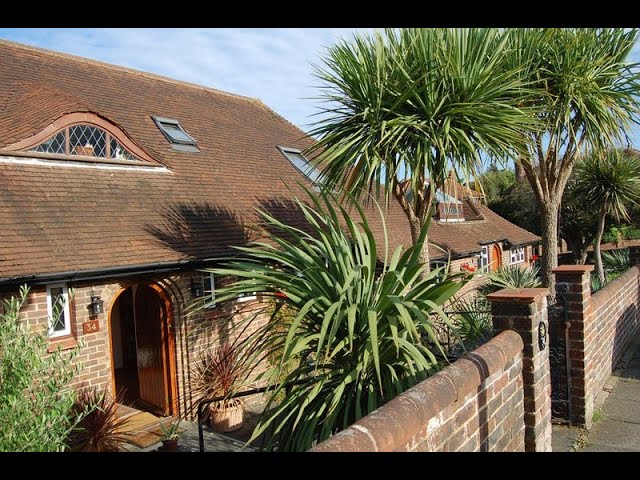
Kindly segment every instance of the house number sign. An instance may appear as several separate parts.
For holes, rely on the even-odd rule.
[[[542,321],[539,325],[538,330],[538,336],[539,348],[540,350],[544,350],[546,346],[547,340],[547,332],[546,323]]]
[[[99,320],[92,320],[83,323],[83,333],[85,334],[94,333],[99,331]]]

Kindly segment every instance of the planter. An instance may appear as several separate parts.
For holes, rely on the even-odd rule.
[[[213,430],[219,432],[231,432],[240,429],[244,423],[244,410],[242,402],[238,399],[233,399],[222,404],[222,403],[212,405],[210,409],[210,425]]]
[[[163,440],[162,443],[163,444],[162,451],[171,452],[176,452],[178,449],[178,438],[173,438],[175,439],[171,439]]]

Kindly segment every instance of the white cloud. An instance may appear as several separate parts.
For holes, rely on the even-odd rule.
[[[305,28],[283,29],[274,28],[266,29],[121,29],[0,29],[0,37],[24,43],[52,49],[155,73],[239,94],[258,98],[293,123],[303,128],[309,124],[318,104],[313,98],[319,93],[314,87],[311,63],[319,63],[322,53],[339,38],[350,38],[353,33],[364,29],[323,29]],[[632,142],[640,148],[640,128],[632,128]],[[634,61],[640,61],[640,45],[636,45],[630,57]]]
[[[318,93],[312,87],[313,80],[311,62],[318,62],[320,54],[339,37],[349,37],[356,29],[226,29],[28,29],[0,30],[0,37],[155,73],[261,99],[266,104],[292,122],[303,127],[310,122],[310,116],[315,110],[314,102],[309,99]]]

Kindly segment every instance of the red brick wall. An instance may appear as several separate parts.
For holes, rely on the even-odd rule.
[[[570,344],[569,351],[571,366],[571,378],[573,413],[573,423],[590,428],[596,399],[603,390],[605,383],[631,341],[640,334],[640,265],[633,266],[625,273],[591,296],[590,287],[590,272],[594,266],[563,265],[554,270],[558,295],[567,298]]]
[[[178,412],[181,417],[194,418],[197,400],[193,396],[189,387],[192,377],[194,364],[198,361],[200,354],[209,348],[215,348],[225,341],[234,341],[230,333],[232,325],[241,318],[253,314],[265,305],[259,301],[236,302],[222,312],[221,308],[191,313],[187,310],[193,299],[191,295],[191,277],[200,279],[200,273],[186,272],[163,277],[145,278],[144,282],[160,286],[172,304],[173,326],[172,331],[175,341],[175,371],[178,394]],[[72,312],[74,341],[50,341],[50,347],[61,345],[67,349],[78,343],[82,344],[76,362],[82,364],[83,369],[73,382],[73,386],[88,385],[113,391],[111,344],[109,313],[119,294],[128,286],[139,283],[143,280],[123,280],[119,282],[68,283],[68,287],[73,287],[74,295],[70,301]],[[48,320],[45,285],[32,288],[20,317],[35,329],[46,329]],[[90,319],[87,307],[90,303],[91,288],[104,302],[104,313],[97,316],[100,331],[84,335],[82,324]],[[267,320],[266,315],[261,315],[245,332],[246,336]],[[0,292],[0,301],[10,296],[16,292]],[[249,384],[247,388],[254,387],[256,382]],[[254,375],[261,371],[262,367],[255,371]]]
[[[318,452],[341,451],[524,451],[524,407],[522,375],[522,355],[523,343],[519,334],[507,330],[470,354],[398,396],[374,412],[327,440],[315,446],[312,450]]]
[[[588,349],[587,362],[587,374],[586,378],[588,391],[594,391],[594,396],[601,391],[608,378],[630,342],[640,334],[640,316],[638,310],[640,306],[640,266],[634,266],[624,274],[607,285],[592,296],[593,320],[591,325],[592,331],[588,332],[585,341],[585,345]]]

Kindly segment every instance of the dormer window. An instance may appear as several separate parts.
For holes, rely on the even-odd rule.
[[[120,160],[135,161],[140,161],[137,157],[130,152],[108,132],[96,126],[85,124],[80,124],[67,127],[43,142],[30,149],[33,152],[74,156],[91,157]]]
[[[437,214],[439,222],[460,222],[464,221],[463,207],[461,203],[447,202],[438,202],[437,205]]]
[[[151,166],[159,166],[157,161],[152,158],[141,148],[120,128],[103,117],[91,112],[75,112],[60,117],[35,134],[3,148],[3,152],[27,153],[31,156],[44,159],[52,159],[73,160],[77,162],[120,164],[151,164]]]
[[[278,147],[282,154],[309,180],[315,185],[321,183],[321,173],[317,168],[312,165],[306,157],[304,157],[301,151],[297,149],[285,147]]]
[[[153,119],[160,130],[167,139],[172,144],[172,148],[179,150],[195,152],[199,152],[195,139],[187,133],[177,120],[161,117],[155,117],[154,115]]]
[[[446,217],[460,217],[462,214],[462,210],[460,204],[446,203],[442,203],[441,206],[441,216]]]

